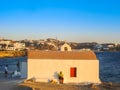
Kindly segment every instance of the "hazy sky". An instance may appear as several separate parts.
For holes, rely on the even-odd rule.
[[[37,39],[56,38],[57,36],[57,39],[62,40],[80,42],[96,42],[100,43],[107,42],[111,42],[120,43],[120,0],[0,0],[0,37],[2,37],[15,40],[28,39]]]

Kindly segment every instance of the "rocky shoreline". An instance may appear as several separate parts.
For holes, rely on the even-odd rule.
[[[19,85],[19,87],[23,88],[23,87],[27,88],[27,87],[30,89],[20,89],[23,90],[120,90],[120,83],[110,83],[112,82],[109,83],[103,82],[99,84],[95,83],[67,83],[63,84],[51,83],[40,82],[26,81],[28,82],[24,82]]]

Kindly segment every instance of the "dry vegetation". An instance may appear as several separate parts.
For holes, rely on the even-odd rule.
[[[25,56],[26,54],[26,52],[24,51],[0,51],[0,58],[13,57]]]

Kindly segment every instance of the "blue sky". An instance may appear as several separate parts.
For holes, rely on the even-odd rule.
[[[120,1],[118,0],[0,0],[0,37],[2,37],[15,40],[28,39],[37,39],[56,38],[56,36],[59,40],[63,40],[77,42],[94,42],[103,43],[107,42],[120,43],[120,39],[119,41],[120,35]]]

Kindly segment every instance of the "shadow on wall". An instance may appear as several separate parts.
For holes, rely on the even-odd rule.
[[[59,81],[58,76],[58,72],[56,70],[56,73],[55,71],[52,79],[48,79],[48,82],[51,82],[51,80],[55,80],[56,82]]]
[[[58,72],[56,72],[58,71],[54,72],[54,78],[58,81],[59,80],[58,77]]]

